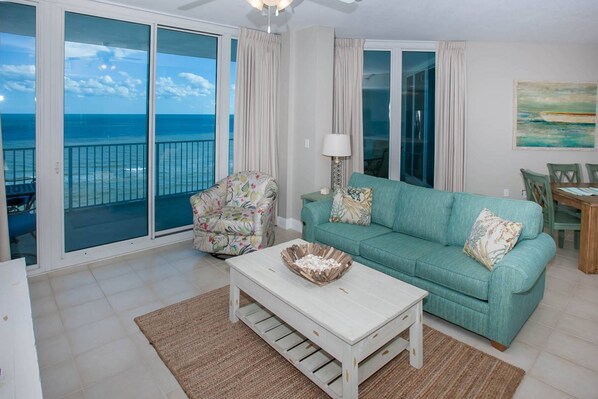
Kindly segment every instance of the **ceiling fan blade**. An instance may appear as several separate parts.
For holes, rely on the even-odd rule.
[[[213,1],[214,0],[196,0],[178,7],[177,9],[183,11],[189,10],[195,8]]]

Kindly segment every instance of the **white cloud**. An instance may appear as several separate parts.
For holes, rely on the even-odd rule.
[[[30,80],[25,80],[23,81],[9,81],[4,83],[3,87],[10,91],[29,92],[35,92],[35,82]]]
[[[139,79],[133,79],[127,74],[125,78],[118,81],[113,79],[110,75],[105,75],[97,79],[93,78],[76,80],[66,76],[65,79],[65,91],[80,97],[91,96],[117,96],[125,98],[132,98],[144,95],[143,87],[139,87],[143,82]]]
[[[185,79],[190,82],[191,85],[198,88],[202,91],[203,95],[207,95],[211,94],[212,90],[214,89],[214,85],[205,78],[199,75],[187,72],[183,72],[178,74],[178,76]]]
[[[83,43],[71,42],[65,42],[65,56],[67,59],[76,58],[97,58],[99,52],[104,52],[110,53],[110,47]]]
[[[215,86],[202,76],[187,72],[178,73],[178,77],[183,78],[187,83],[175,83],[171,77],[160,77],[156,82],[156,94],[160,97],[168,97],[180,100],[184,99],[186,97],[204,97],[212,94]]]
[[[0,65],[0,76],[9,79],[35,79],[35,65]]]

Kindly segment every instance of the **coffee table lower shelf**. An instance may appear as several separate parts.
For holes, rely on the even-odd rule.
[[[342,398],[342,367],[339,361],[309,340],[258,303],[254,302],[237,310],[236,315],[241,320],[279,353],[288,360],[305,375],[333,398]],[[358,370],[358,384],[360,384],[404,350],[409,347],[409,342],[401,337],[396,337],[383,346],[364,360],[359,363]]]

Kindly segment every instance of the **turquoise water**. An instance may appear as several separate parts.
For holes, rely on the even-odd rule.
[[[537,113],[519,113],[517,116],[516,145],[519,147],[554,148],[584,148],[591,149],[595,147],[596,133],[596,124],[553,123],[544,121]]]

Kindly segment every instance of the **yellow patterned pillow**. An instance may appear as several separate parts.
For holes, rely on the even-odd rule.
[[[495,215],[488,209],[483,209],[474,224],[464,247],[464,252],[482,264],[491,271],[496,263],[500,261],[515,245],[522,230],[523,225],[521,223],[509,221],[501,218]]]
[[[371,222],[372,192],[372,188],[363,188],[345,187],[335,191],[333,199],[333,203],[329,221],[334,222],[354,224],[368,226]]]

